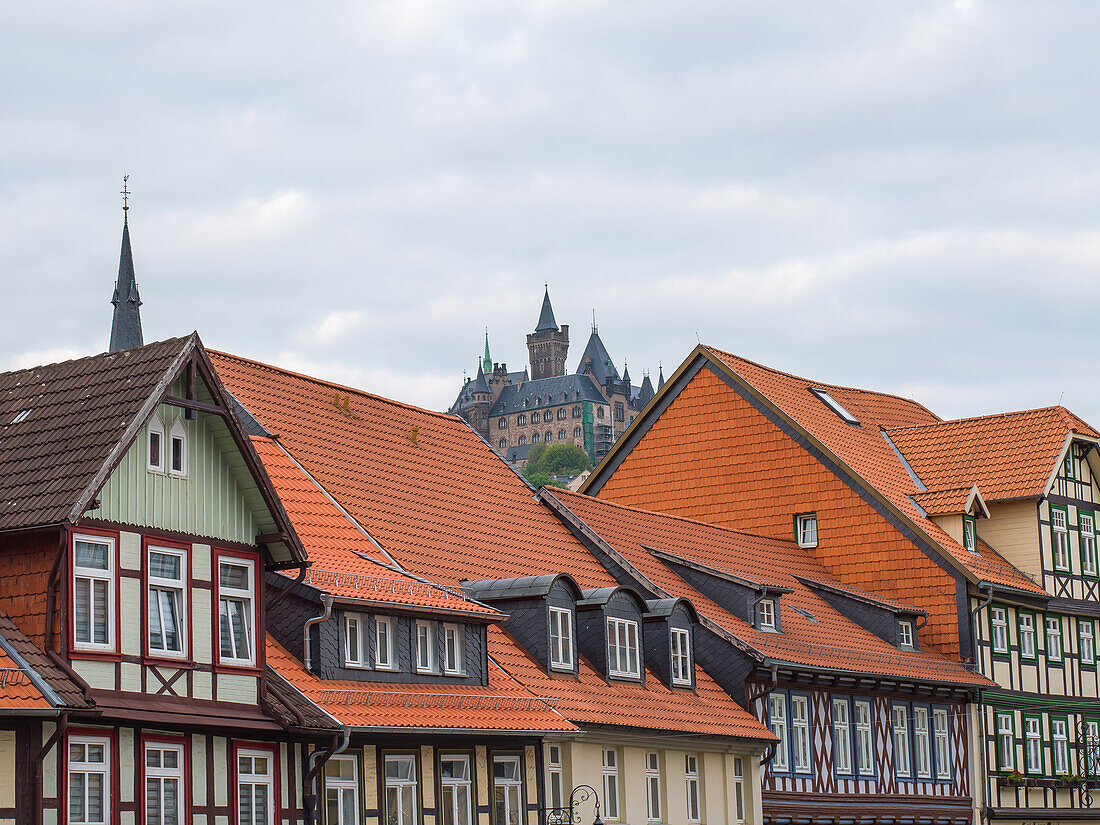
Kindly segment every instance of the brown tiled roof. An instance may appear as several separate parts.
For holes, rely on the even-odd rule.
[[[80,688],[4,614],[0,612],[0,671],[6,674],[8,678],[0,678],[5,683],[0,688],[0,708],[87,708],[92,706],[85,700]],[[57,701],[46,694],[52,691]],[[4,647],[10,648],[11,656]],[[16,671],[23,676],[15,676]]]
[[[198,336],[191,335],[114,353],[107,353],[56,364],[0,374],[0,531],[70,521],[82,515],[72,510],[114,451],[125,448],[124,437],[141,409],[167,375],[172,364],[181,361],[195,345]]]

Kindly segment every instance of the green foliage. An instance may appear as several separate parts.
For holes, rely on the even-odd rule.
[[[553,486],[564,487],[561,483],[551,481],[550,475],[577,475],[593,467],[583,449],[575,445],[558,444],[548,445],[539,443],[532,446],[528,453],[527,463],[523,472],[524,477],[534,486]]]

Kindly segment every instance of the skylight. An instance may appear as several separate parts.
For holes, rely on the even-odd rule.
[[[860,424],[859,420],[848,411],[825,390],[818,388],[812,388],[809,390],[846,423],[857,426]]]
[[[26,420],[29,416],[32,411],[33,410],[28,408],[18,412],[14,418],[11,422],[11,424],[18,424]]]

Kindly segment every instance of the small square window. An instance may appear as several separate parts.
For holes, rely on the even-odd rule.
[[[809,548],[816,547],[818,543],[818,525],[816,513],[807,513],[795,515],[795,525],[796,541],[800,547]]]
[[[898,624],[898,641],[899,647],[910,649],[914,649],[914,626],[912,621],[906,620],[901,620]]]
[[[757,625],[758,629],[770,632],[777,632],[776,609],[777,605],[775,599],[763,599],[756,605],[757,617]]]

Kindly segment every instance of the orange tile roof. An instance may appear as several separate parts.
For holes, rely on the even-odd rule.
[[[890,437],[925,485],[932,489],[977,485],[986,501],[995,501],[1039,496],[1043,494],[1069,434],[1098,438],[1098,434],[1092,427],[1061,406],[938,422],[933,424],[888,430]]]
[[[939,515],[960,514],[965,512],[973,486],[941,490],[931,490],[913,494],[912,498],[928,515]]]
[[[16,710],[39,709],[50,709],[54,706],[33,683],[27,673],[14,661],[4,651],[0,650],[0,708]]]
[[[805,583],[809,580],[820,581],[851,594],[871,598],[897,608],[923,612],[892,599],[885,599],[844,585],[793,541],[757,536],[677,516],[647,511],[568,491],[545,488],[542,496],[555,498],[598,535],[651,583],[668,595],[690,599],[698,611],[766,657],[798,665],[910,679],[983,686],[990,684],[985,678],[936,653],[904,653],[847,618]],[[726,571],[735,571],[791,589],[779,598],[782,634],[758,631],[743,617],[734,614],[697,592],[652,551],[670,555]],[[812,618],[799,614],[793,607],[806,611]]]

